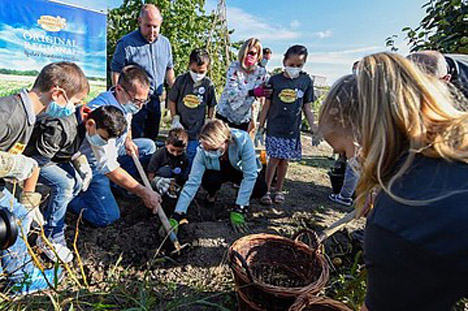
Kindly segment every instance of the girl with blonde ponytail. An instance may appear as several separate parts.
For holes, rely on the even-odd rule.
[[[374,203],[374,208],[368,213],[364,245],[365,260],[368,274],[368,287],[364,310],[450,310],[457,301],[468,294],[468,240],[465,235],[468,219],[468,160],[468,113],[456,107],[467,107],[465,103],[451,93],[447,84],[422,72],[409,61],[401,56],[390,53],[378,53],[364,58],[359,62],[357,78],[357,100],[352,104],[356,106],[354,117],[344,114],[361,148],[359,156],[361,175],[357,190],[356,208],[363,208],[370,193],[380,188]],[[351,101],[342,100],[338,109],[347,109]],[[330,106],[321,109],[330,111]]]

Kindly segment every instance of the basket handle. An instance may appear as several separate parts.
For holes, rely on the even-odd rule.
[[[310,244],[307,244],[309,247],[317,252],[320,252],[320,244],[321,246],[320,240],[318,235],[315,231],[305,228],[307,229],[303,229],[298,232],[293,236],[293,240],[296,242],[302,242],[301,239],[304,235],[308,235],[312,239]]]
[[[234,262],[234,258],[238,259],[241,263],[241,265],[245,271],[249,280],[250,283],[254,283],[254,282],[251,271],[246,261],[241,254],[236,251],[231,249],[230,256],[230,261],[232,265]]]

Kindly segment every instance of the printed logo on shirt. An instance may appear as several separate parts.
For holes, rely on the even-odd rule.
[[[25,144],[19,143],[15,143],[15,144],[8,152],[8,153],[13,154],[22,154],[26,146]]]
[[[298,96],[296,90],[288,89],[283,89],[278,96],[279,98],[282,102],[290,104],[295,102]]]
[[[296,89],[297,97],[298,98],[300,99],[304,97],[304,92],[300,89]]]
[[[202,95],[204,94],[206,90],[204,86],[202,86],[198,89],[198,93]]]
[[[188,94],[183,98],[183,102],[185,106],[192,109],[196,108],[201,104],[201,100],[200,97],[197,96],[192,94]]]

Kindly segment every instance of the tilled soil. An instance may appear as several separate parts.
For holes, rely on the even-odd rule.
[[[158,310],[220,310],[221,306],[228,310],[234,310],[237,304],[234,292],[234,282],[227,260],[227,252],[230,245],[242,235],[232,230],[229,220],[229,208],[234,204],[236,191],[231,184],[225,184],[218,195],[218,199],[213,207],[207,208],[204,203],[205,192],[201,189],[189,210],[189,224],[185,225],[180,235],[181,241],[191,243],[180,255],[172,255],[166,246],[161,246],[162,240],[158,233],[160,223],[156,215],[151,215],[139,199],[117,198],[121,208],[121,219],[113,225],[103,228],[94,228],[84,223],[79,224],[79,236],[77,244],[91,290],[108,291],[117,283],[135,286],[144,280],[150,280],[160,285],[153,289],[159,296]],[[250,210],[250,222],[253,233],[268,232],[290,237],[301,228],[320,230],[342,217],[349,209],[330,202],[327,197],[331,190],[327,170],[333,164],[331,148],[325,143],[313,148],[310,145],[310,138],[303,139],[303,161],[290,164],[285,185],[286,201],[280,206],[265,207],[253,200]],[[70,214],[67,218],[67,237],[72,245],[77,217]],[[349,226],[353,228],[363,228],[363,221],[355,221]],[[171,211],[170,202],[165,202],[165,208],[169,217]],[[74,260],[74,266],[79,276],[77,260]],[[203,299],[203,304],[196,303],[197,299]]]

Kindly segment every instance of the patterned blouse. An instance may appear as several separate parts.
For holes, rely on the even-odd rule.
[[[217,107],[217,113],[226,118],[231,122],[237,124],[245,123],[251,121],[251,109],[252,105],[255,101],[255,97],[247,95],[249,91],[267,82],[269,76],[265,68],[258,66],[250,73],[246,73],[241,67],[239,61],[234,61],[229,67],[227,73],[226,84]]]

